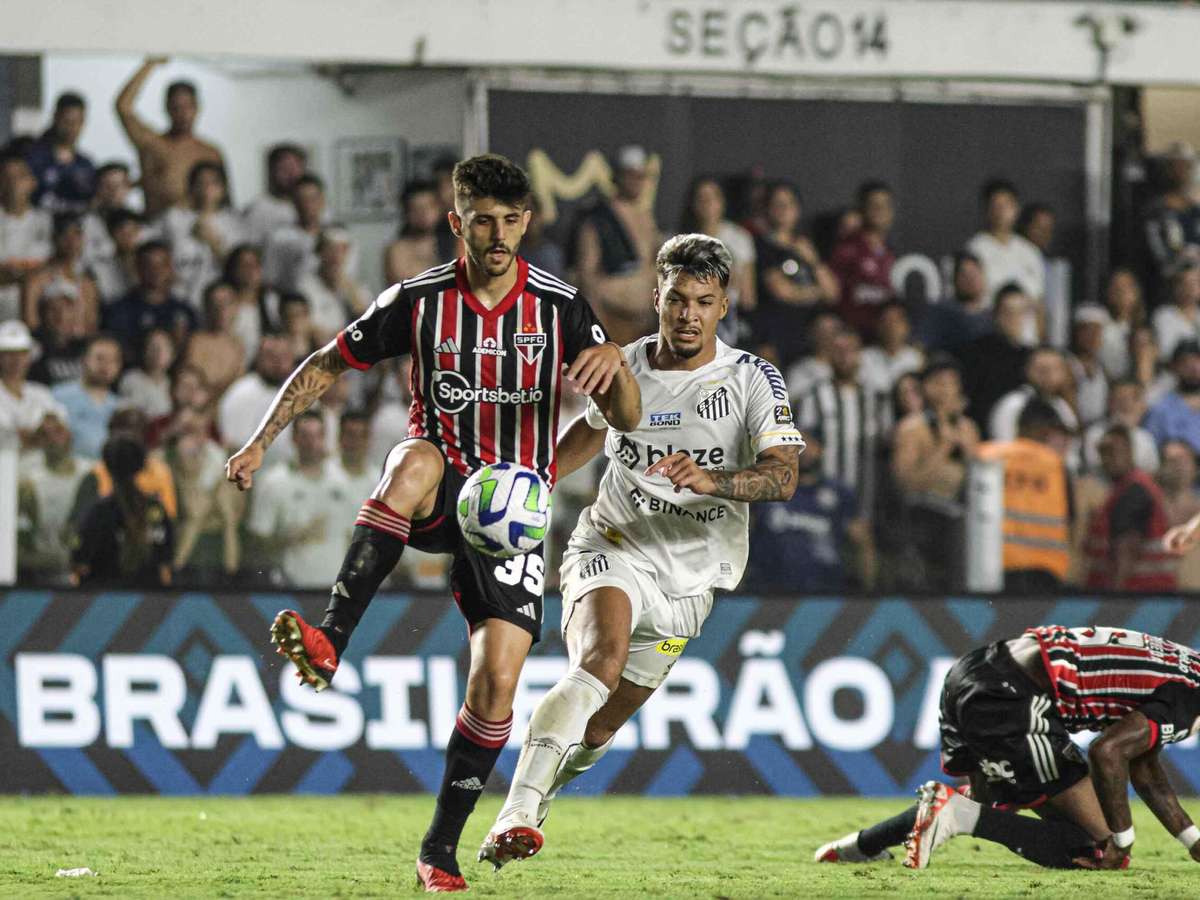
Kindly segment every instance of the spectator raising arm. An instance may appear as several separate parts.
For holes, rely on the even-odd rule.
[[[116,98],[115,109],[122,126],[130,140],[141,154],[159,141],[160,137],[151,126],[138,117],[135,111],[135,104],[146,82],[156,69],[168,62],[166,56],[149,56],[124,86]]]

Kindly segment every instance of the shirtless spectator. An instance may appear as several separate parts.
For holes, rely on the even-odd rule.
[[[90,158],[79,151],[77,146],[86,116],[86,103],[78,93],[66,92],[57,97],[51,126],[31,147],[26,158],[38,183],[33,202],[52,213],[61,212],[82,213],[88,206],[95,189],[96,169]]]
[[[126,133],[139,155],[146,215],[152,219],[171,207],[186,204],[189,173],[198,162],[209,161],[224,166],[222,154],[218,147],[195,136],[193,130],[198,111],[198,95],[194,84],[187,81],[174,81],[166,88],[165,105],[170,124],[166,132],[159,134],[137,115],[135,107],[139,95],[150,75],[167,61],[165,57],[148,57],[119,93],[114,107]]]
[[[403,223],[398,236],[385,250],[384,269],[387,283],[392,284],[414,276],[436,265],[440,260],[437,251],[437,231],[439,222],[446,217],[446,210],[441,207],[435,182],[429,181],[412,181],[405,187],[401,197]]]
[[[242,340],[234,331],[237,303],[235,291],[229,283],[217,280],[209,285],[203,295],[203,328],[191,334],[183,359],[185,365],[204,370],[209,385],[218,396],[245,371],[245,355]]]
[[[99,303],[96,285],[90,274],[86,272],[82,261],[83,233],[79,217],[72,213],[60,213],[55,216],[53,226],[53,254],[44,266],[27,276],[22,293],[23,318],[35,331],[39,326],[40,304],[49,297],[62,296],[72,304],[81,335],[89,335],[95,332],[99,319]]]
[[[32,199],[37,183],[27,162],[18,155],[0,156],[0,321],[20,317],[21,285],[27,274],[40,268],[52,252],[52,222],[50,214],[33,206]]]
[[[307,170],[307,153],[299,144],[281,143],[270,147],[267,158],[267,192],[253,200],[243,212],[247,240],[261,248],[275,230],[296,224],[296,212],[292,197],[293,188]]]
[[[122,162],[110,162],[101,166],[96,173],[96,188],[90,206],[83,216],[84,240],[84,261],[90,266],[96,265],[99,261],[111,258],[114,252],[113,240],[110,233],[109,220],[114,213],[130,211],[129,199],[132,187],[128,166]]]
[[[646,151],[641,146],[625,146],[618,152],[614,174],[615,194],[586,213],[575,235],[573,262],[581,290],[592,302],[615,342],[623,345],[654,329],[656,320],[653,308],[647,301],[655,287],[654,259],[661,237],[649,199],[650,176]]]

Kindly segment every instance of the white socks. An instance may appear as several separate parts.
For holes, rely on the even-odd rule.
[[[555,778],[547,799],[552,799],[562,787],[587,771],[599,761],[610,749],[615,739],[615,735],[597,748],[588,747],[581,743],[577,745],[568,753]]]
[[[516,813],[524,813],[532,820],[537,814],[539,805],[553,788],[565,755],[581,742],[589,719],[608,699],[609,691],[604,684],[581,668],[574,668],[548,692],[532,715],[507,799],[498,821]],[[606,746],[593,752],[597,760]]]

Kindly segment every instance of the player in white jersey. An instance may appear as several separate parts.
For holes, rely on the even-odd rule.
[[[720,342],[715,335],[718,321],[725,315],[731,258],[723,243],[705,235],[678,235],[665,243],[656,257],[659,332],[625,346],[623,353],[641,391],[643,415],[637,429],[624,434],[611,429],[590,402],[586,415],[574,422],[559,442],[560,472],[578,468],[604,446],[609,461],[595,503],[583,512],[564,554],[561,572],[563,599],[562,631],[569,655],[569,672],[543,699],[532,716],[506,803],[478,855],[497,866],[535,854],[543,845],[542,825],[551,799],[564,784],[592,766],[606,752],[616,732],[664,680],[689,639],[697,636],[712,607],[714,588],[734,588],[742,577],[748,551],[748,502],[791,498],[797,483],[798,455],[805,444],[792,422],[784,381],[770,363]]]

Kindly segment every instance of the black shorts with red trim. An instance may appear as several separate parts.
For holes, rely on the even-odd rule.
[[[465,542],[459,527],[456,509],[459,494],[467,478],[450,464],[443,453],[444,470],[433,512],[428,518],[412,521],[408,545],[424,552],[452,554],[449,585],[471,632],[486,619],[499,619],[517,625],[530,633],[535,643],[539,640],[543,615],[544,563],[543,548],[506,559],[488,556],[477,551]]]
[[[1183,740],[1200,729],[1200,690],[1184,682],[1171,681],[1161,685],[1136,709],[1147,718],[1151,731],[1150,750]]]
[[[1034,683],[1015,663],[1003,641],[975,650],[958,660],[947,675],[942,691],[940,712],[942,767],[948,774],[965,777],[977,772],[987,779],[990,798],[997,806],[1008,808],[1034,807],[1071,787],[1089,775],[1085,756],[1073,742],[1057,710],[1052,696]]]

